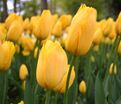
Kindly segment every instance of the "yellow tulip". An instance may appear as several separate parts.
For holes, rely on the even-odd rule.
[[[66,49],[74,54],[78,55],[82,55],[86,54],[91,46],[94,36],[94,33],[97,25],[96,24],[96,16],[97,14],[96,9],[88,7],[82,5],[76,14],[73,18],[70,26],[68,35],[66,43]]]
[[[35,25],[33,27],[33,32],[36,37],[42,40],[42,39],[46,39],[51,32],[53,27],[55,23],[57,18],[56,19],[56,15],[53,16],[53,14],[52,16],[49,10],[44,10],[41,15],[36,21],[35,19]]]
[[[62,35],[62,23],[59,21],[57,21],[56,24],[55,23],[53,30],[52,28],[52,33],[53,35],[58,37]]]
[[[70,25],[72,19],[72,15],[68,15],[70,14],[66,15],[62,15],[59,19],[59,20],[62,24],[62,28],[64,29],[68,26]]]
[[[115,30],[116,28],[116,33],[120,35],[121,35],[121,12],[120,12],[117,19],[116,20],[116,27]]]
[[[24,32],[25,31],[30,30],[30,23],[29,18],[26,18],[23,23]]]
[[[57,86],[61,83],[61,81],[64,83],[62,80],[64,80],[66,76],[67,72],[68,74],[67,66],[68,62],[67,57],[65,52],[61,46],[57,41],[53,42],[49,40],[47,40],[47,41],[43,46],[40,52],[38,62],[37,64],[36,77],[38,84],[43,87],[48,89],[55,90]]]
[[[14,13],[11,14],[6,18],[5,23],[6,28],[9,29],[10,25],[11,27],[12,22],[16,21],[15,20],[23,22],[23,20],[22,16],[19,16]]]
[[[18,103],[19,104],[24,104],[24,101],[23,100]]]
[[[118,51],[117,49],[118,54],[120,54],[121,56],[121,40],[118,46]]]
[[[7,39],[9,40],[16,41],[21,37],[23,30],[22,24],[21,21],[15,20],[15,21],[11,23],[13,24],[11,24],[7,34]]]
[[[103,37],[103,35],[102,31],[100,27],[98,27],[95,32],[94,34],[94,38],[93,43],[98,44],[102,41]]]
[[[32,38],[28,37],[24,37],[24,36],[20,38],[19,41],[19,42],[24,50],[26,51],[30,51],[29,52],[33,50],[34,48],[34,40],[33,42]]]
[[[25,80],[28,75],[28,70],[25,64],[23,64],[20,66],[19,73],[19,77],[21,80]]]
[[[4,24],[0,24],[0,40],[3,40],[1,41],[5,40],[7,31]]]
[[[108,36],[110,39],[114,39],[116,36],[115,23],[114,21],[112,25],[112,30],[111,31],[108,35]]]
[[[6,41],[2,44],[0,44],[0,70],[6,70],[10,67],[12,59],[13,56],[15,52],[15,48],[13,43],[8,41]]]
[[[105,23],[106,24],[102,24],[104,25],[103,32],[104,36],[108,36],[111,32],[113,28],[114,22],[114,20],[112,18],[108,18]]]
[[[84,80],[83,79],[79,85],[79,91],[83,94],[87,93],[86,92],[86,84]]]
[[[109,70],[109,74],[112,75],[113,74],[113,70],[114,64],[112,64],[114,63],[110,64]]]
[[[38,58],[37,57],[39,51],[39,48],[37,46],[34,51],[34,58]]]
[[[15,48],[17,54],[18,53],[20,52],[20,46],[17,44],[15,44]]]
[[[30,51],[24,50],[22,52],[23,57],[24,56],[29,56],[30,55]]]

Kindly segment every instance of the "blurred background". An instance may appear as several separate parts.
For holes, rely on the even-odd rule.
[[[39,15],[42,11],[44,9],[50,9],[52,13],[56,13],[60,14],[71,13],[73,16],[77,10],[78,9],[80,5],[85,3],[86,5],[91,6],[96,8],[98,13],[98,20],[109,17],[109,16],[114,18],[115,19],[120,11],[121,11],[121,0],[0,0],[0,22],[3,22],[8,15],[10,13],[15,12],[20,15],[23,15],[24,19],[26,17],[30,17],[34,15]]]

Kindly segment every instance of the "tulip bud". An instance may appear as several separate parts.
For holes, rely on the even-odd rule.
[[[84,80],[83,79],[79,85],[79,91],[83,94],[87,93],[86,92],[86,84]]]
[[[24,50],[24,51],[29,52],[33,50],[34,49],[34,45],[35,45],[33,40],[31,39],[33,38],[27,37],[21,37],[19,40],[20,45],[21,45]]]
[[[8,41],[3,42],[5,43],[0,44],[0,70],[6,70],[10,67],[13,56],[15,52],[15,48],[13,43]]]
[[[94,38],[93,43],[98,44],[102,41],[103,37],[103,35],[102,31],[100,27],[98,27],[95,32],[94,34]]]
[[[23,100],[18,103],[19,104],[24,104],[24,101]]]
[[[38,53],[39,49],[37,46],[34,51],[34,58],[37,58]]]
[[[117,34],[121,35],[121,12],[120,12],[117,19],[116,20],[116,28],[115,26],[116,32]]]
[[[66,48],[68,51],[74,53],[72,54],[81,55],[85,55],[87,53],[91,46],[92,42],[94,38],[94,33],[97,25],[96,20],[96,16],[97,14],[96,9],[84,6],[80,7],[80,8],[76,14],[73,18],[70,26],[68,35],[66,43]]]
[[[72,18],[72,16],[70,15],[62,15],[59,19],[59,20],[62,24],[62,28],[64,29],[68,26],[70,25]]]
[[[11,23],[13,24],[11,24],[7,34],[7,39],[9,40],[16,41],[21,37],[23,30],[22,23],[20,21],[16,20],[13,22]]]
[[[28,75],[28,70],[25,64],[22,64],[20,67],[19,72],[19,76],[21,80],[25,80]]]
[[[121,56],[121,40],[118,46],[118,51],[117,49],[118,54],[120,54]]]
[[[112,75],[113,73],[113,68],[114,64],[112,63],[109,68],[109,74]]]
[[[56,21],[58,22],[54,25],[53,31],[52,29],[52,34],[58,37],[62,35],[62,23],[60,21]]]

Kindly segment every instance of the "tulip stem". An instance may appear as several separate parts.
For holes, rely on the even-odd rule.
[[[55,103],[53,104],[59,104],[57,103],[58,101],[58,93],[56,91],[55,98]]]
[[[3,72],[0,72],[0,104],[5,104],[6,95],[7,91],[7,79],[8,81],[7,75],[7,71]]]
[[[73,55],[71,59],[70,66],[69,70],[66,84],[66,88],[64,96],[64,104],[68,104],[68,94],[69,88],[68,90],[69,84],[69,82],[72,68],[73,65],[76,57]]]
[[[51,104],[49,103],[50,99],[51,91],[49,90],[47,91],[46,92],[46,97],[45,104]]]

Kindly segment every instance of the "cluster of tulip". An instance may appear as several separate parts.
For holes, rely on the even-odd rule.
[[[89,7],[88,8],[85,4],[81,5],[76,14],[72,18],[72,15],[68,14],[60,16],[56,14],[51,14],[50,10],[43,10],[41,15],[31,17],[30,19],[28,18],[23,19],[22,17],[14,13],[10,14],[6,19],[4,23],[0,23],[0,104],[38,104],[42,103],[49,104],[63,104],[61,103],[68,104],[120,104],[121,100],[121,85],[120,83],[121,79],[120,72],[121,62],[120,64],[121,46],[120,36],[121,34],[121,12],[115,22],[112,18],[104,19],[97,22],[97,12],[95,8]]]

